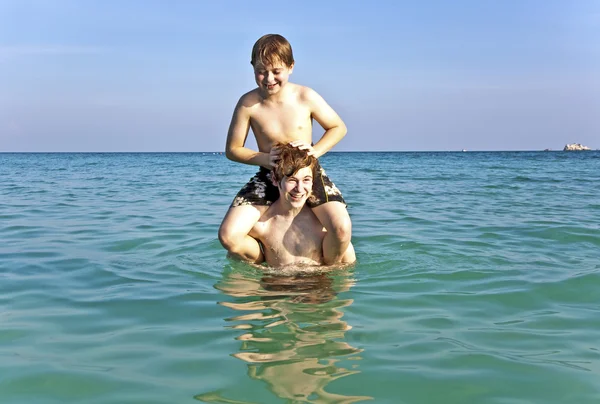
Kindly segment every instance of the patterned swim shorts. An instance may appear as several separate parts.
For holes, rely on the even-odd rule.
[[[245,205],[269,206],[279,198],[279,189],[272,183],[271,176],[271,171],[266,168],[261,166],[259,170],[250,180],[238,193],[232,202],[231,207],[235,207]],[[313,182],[313,191],[311,196],[307,201],[307,205],[311,208],[322,205],[327,202],[337,201],[346,204],[340,191],[329,178],[322,167],[318,164],[317,169],[317,175]]]

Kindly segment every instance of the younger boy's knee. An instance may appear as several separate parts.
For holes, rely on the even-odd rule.
[[[222,245],[227,251],[232,252],[232,251],[238,243],[239,239],[239,236],[233,232],[228,228],[222,225],[219,229],[218,236],[219,240]]]
[[[332,223],[333,227],[331,230],[334,235],[336,239],[340,240],[343,243],[350,242],[352,233],[352,226],[351,222],[348,218],[347,220],[342,220],[336,221]]]

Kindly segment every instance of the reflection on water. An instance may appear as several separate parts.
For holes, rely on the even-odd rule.
[[[265,274],[246,267],[226,270],[223,279],[214,286],[233,299],[218,303],[238,312],[225,320],[231,328],[240,332],[235,338],[241,342],[240,351],[232,355],[248,363],[248,375],[253,379],[265,382],[271,392],[279,398],[296,402],[334,403],[350,403],[372,399],[364,396],[349,396],[327,392],[325,387],[334,380],[357,373],[361,350],[353,347],[344,341],[345,332],[352,327],[342,320],[343,308],[352,304],[352,300],[340,298],[339,293],[350,290],[354,283],[350,273]],[[205,402],[232,402],[216,393],[208,393],[195,397]]]

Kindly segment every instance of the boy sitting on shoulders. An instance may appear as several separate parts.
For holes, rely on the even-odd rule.
[[[316,158],[322,156],[341,140],[346,135],[346,126],[334,110],[313,89],[288,82],[294,66],[294,60],[291,46],[287,40],[280,35],[270,34],[260,38],[253,47],[251,61],[254,71],[257,88],[243,95],[236,105],[229,128],[226,145],[226,156],[231,160],[246,164],[260,166],[259,171],[236,195],[219,229],[219,240],[232,257],[256,263],[262,262],[265,258],[256,239],[251,236],[250,232],[261,217],[279,196],[279,192],[269,178],[270,171],[280,159],[280,149],[272,146],[276,143],[288,144],[305,151]],[[343,198],[340,192],[317,162],[313,193],[315,198],[307,204],[327,231],[323,239],[324,264],[339,263],[349,247],[351,238],[351,221]],[[325,131],[320,140],[312,146],[312,119],[317,121]],[[254,134],[259,152],[244,147],[250,128]]]

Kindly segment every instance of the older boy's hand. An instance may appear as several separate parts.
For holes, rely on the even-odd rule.
[[[276,147],[272,147],[270,152],[269,155],[269,162],[272,167],[276,167],[278,162],[280,159],[280,148]]]
[[[315,156],[316,158],[315,151],[313,147],[313,146],[302,141],[299,140],[288,143],[292,146],[301,150],[306,150],[308,155]]]

